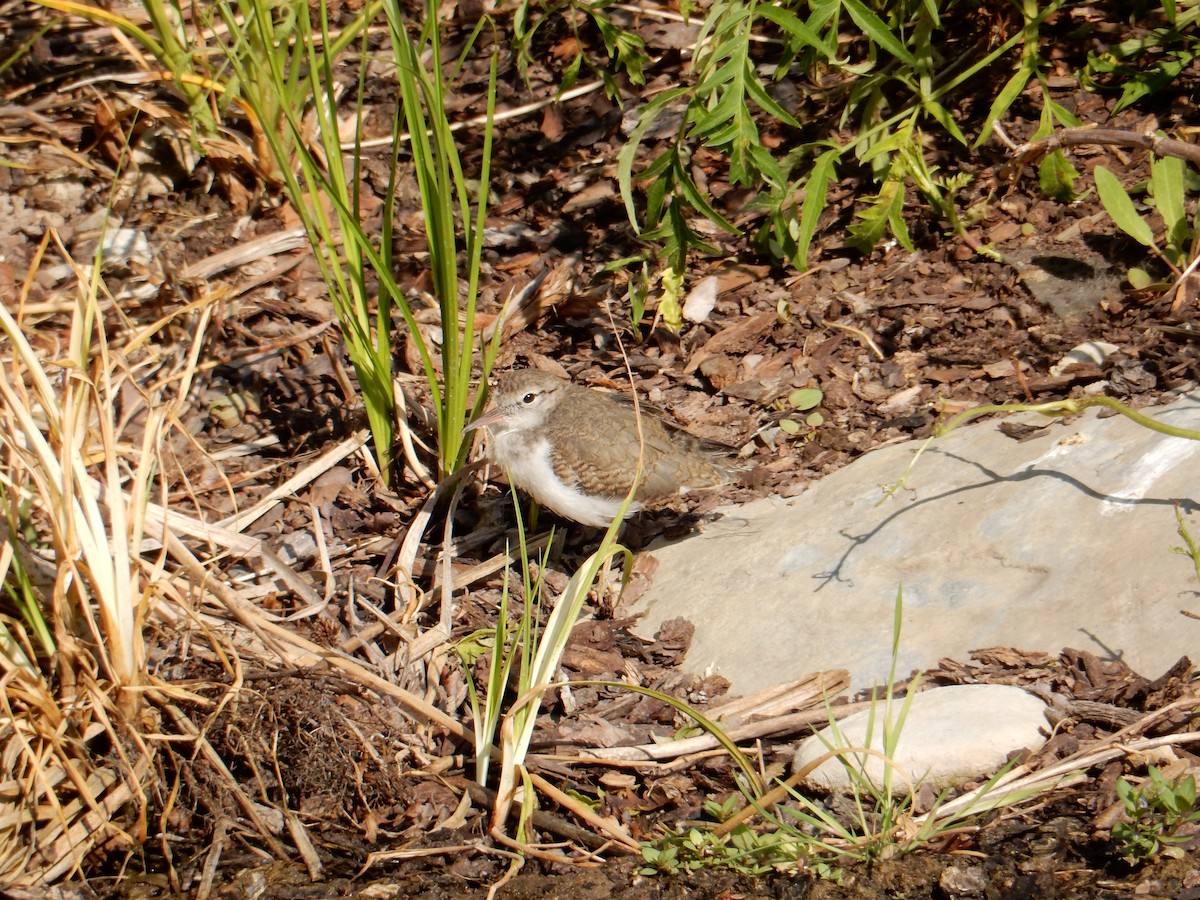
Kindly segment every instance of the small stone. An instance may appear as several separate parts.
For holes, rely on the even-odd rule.
[[[893,794],[904,794],[917,785],[951,786],[992,774],[1002,768],[1013,750],[1037,749],[1047,740],[1043,733],[1045,704],[1038,698],[1018,688],[1002,685],[953,685],[916,694],[903,721],[891,761],[891,787]],[[851,715],[837,724],[840,740],[831,726],[802,742],[793,761],[793,771],[800,771],[835,747],[865,748],[883,752],[887,717],[882,699],[873,709]],[[842,759],[861,767],[862,754],[849,754],[825,761],[806,777],[808,785],[834,791],[849,788],[853,782]],[[876,787],[884,785],[885,763],[878,755],[870,755],[861,769]],[[891,722],[897,722],[906,699],[894,698],[890,707]],[[868,725],[873,728],[868,741]]]
[[[939,886],[949,897],[974,897],[983,895],[987,885],[987,878],[982,866],[957,866],[950,866],[943,870],[939,879]]]
[[[293,531],[283,538],[278,549],[279,556],[285,563],[292,565],[305,560],[313,559],[317,556],[318,550],[315,539],[310,531]]]

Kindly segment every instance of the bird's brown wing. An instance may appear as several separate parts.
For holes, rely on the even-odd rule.
[[[697,436],[675,422],[669,413],[661,407],[644,400],[639,400],[638,407],[642,416],[655,420],[661,424],[666,431],[666,438],[672,445],[683,448],[689,451],[713,457],[718,460],[735,458],[738,452],[737,448],[722,442]],[[627,394],[603,394],[604,399],[617,403],[633,412],[634,408],[632,400]]]
[[[575,412],[570,421],[564,420],[556,409],[553,425],[557,436],[551,461],[560,477],[577,484],[586,493],[618,499],[626,495],[631,487],[639,451],[643,454],[643,473],[636,497],[640,502],[650,502],[677,494],[681,486],[697,488],[719,484],[728,480],[726,472],[707,457],[717,446],[722,454],[728,450],[715,442],[707,442],[651,414],[641,412],[641,440],[633,404],[580,388],[586,396],[573,397],[570,406]]]

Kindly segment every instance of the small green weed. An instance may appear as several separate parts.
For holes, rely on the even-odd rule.
[[[1181,506],[1177,501],[1175,505],[1175,510],[1177,525],[1177,532],[1185,543],[1185,547],[1173,547],[1172,552],[1186,556],[1191,560],[1198,579],[1200,581],[1200,549],[1187,526]]]
[[[675,875],[705,869],[722,869],[753,876],[773,872],[790,873],[809,872],[841,882],[841,870],[830,863],[813,855],[811,841],[780,831],[760,833],[743,824],[737,826],[724,838],[711,831],[695,827],[667,836],[657,843],[642,845],[642,853],[644,864],[638,871],[644,875]],[[705,804],[705,813],[720,822],[733,814],[739,796],[733,795],[723,804],[710,801]]]
[[[802,436],[803,440],[810,440],[815,436],[816,430],[824,421],[824,415],[816,409],[824,399],[823,392],[815,388],[805,388],[792,391],[787,398],[776,402],[776,410],[788,413],[778,423],[782,431],[790,436]],[[798,413],[805,415],[794,415]]]
[[[1116,792],[1124,807],[1128,820],[1116,824],[1112,830],[1112,838],[1121,855],[1134,862],[1149,861],[1161,855],[1182,859],[1187,853],[1183,845],[1195,840],[1200,829],[1200,809],[1197,805],[1196,779],[1191,774],[1172,783],[1155,767],[1150,765],[1147,779],[1137,786],[1123,777],[1117,779]]]
[[[881,695],[873,695],[865,747],[852,747],[838,728],[832,707],[828,708],[833,734],[827,742],[830,751],[822,759],[837,758],[846,769],[850,781],[842,799],[828,803],[808,796],[795,787],[808,772],[798,772],[763,795],[744,790],[744,798],[734,795],[722,803],[708,802],[704,810],[720,824],[710,830],[696,826],[670,834],[642,849],[644,874],[674,874],[706,868],[724,868],[755,876],[768,871],[807,872],[841,882],[841,865],[847,861],[868,862],[911,852],[958,831],[971,831],[979,818],[1000,808],[1013,806],[1061,783],[1060,778],[1035,787],[1002,786],[1012,766],[1004,767],[976,791],[947,803],[944,792],[926,813],[915,811],[916,791],[892,793],[894,777],[909,778],[892,763],[907,717],[917,681],[910,682],[907,697],[895,697],[896,673],[903,606],[902,592],[897,594],[893,627],[892,668]],[[882,777],[867,769],[868,760],[883,761]],[[873,749],[872,731],[880,728],[880,750]],[[760,816],[766,824],[754,830],[748,820]]]
[[[26,565],[24,554],[43,543],[33,525],[31,502],[14,500],[14,495],[0,481],[0,503],[4,508],[6,523],[0,525],[0,535],[4,539],[0,548],[0,574],[2,578],[0,593],[7,601],[0,612],[0,651],[23,667],[32,670],[32,659],[37,653],[52,659],[56,652],[56,644],[33,578]],[[26,653],[22,645],[29,641],[21,638],[27,629],[32,639],[36,653]],[[16,615],[14,619],[8,620],[9,606]]]
[[[1189,216],[1187,210],[1188,194],[1200,190],[1200,182],[1181,159],[1174,157],[1156,157],[1151,162],[1151,178],[1146,182],[1127,191],[1113,173],[1103,166],[1096,166],[1094,173],[1099,198],[1113,221],[1121,230],[1144,246],[1161,259],[1177,278],[1187,264],[1200,229],[1200,218]],[[1161,239],[1157,239],[1150,222],[1138,209],[1133,197],[1138,194],[1145,194],[1145,201],[1157,211],[1162,223]],[[1149,287],[1150,277],[1137,269],[1131,269],[1129,276],[1134,286]]]
[[[780,807],[774,815],[768,808],[772,801],[745,793],[746,807],[738,811],[738,796],[732,796],[723,803],[707,802],[705,811],[722,825],[710,832],[695,827],[669,835],[652,847],[643,847],[644,873],[691,871],[701,868],[724,868],[754,875],[773,870],[788,872],[808,871],[834,879],[841,878],[837,863],[846,859],[862,861],[889,856],[914,848],[944,830],[931,820],[923,827],[911,828],[911,798],[897,799],[892,796],[890,762],[882,785],[877,785],[863,773],[863,761],[836,730],[836,718],[830,707],[829,714],[840,747],[832,750],[842,761],[851,777],[851,820],[848,824],[819,802],[795,790],[791,780],[770,793],[793,800],[794,805]],[[878,698],[878,712],[882,720],[885,754],[890,756],[898,742],[912,698],[893,698],[902,608],[902,594],[898,592],[895,609],[892,668],[883,697]],[[756,832],[746,821],[755,812],[768,822],[768,828]]]
[[[542,623],[544,588],[542,577],[551,552],[549,545],[538,560],[536,577],[519,504],[514,494],[519,544],[519,559],[524,587],[523,610],[515,628],[508,623],[508,580],[504,586],[495,629],[477,631],[455,646],[465,671],[476,745],[476,781],[486,784],[494,757],[500,764],[492,827],[493,832],[503,832],[520,786],[525,788],[518,812],[518,834],[529,840],[528,816],[532,811],[534,792],[524,765],[543,699],[551,687],[574,626],[578,621],[592,585],[614,557],[624,557],[624,578],[632,568],[632,555],[615,540],[624,516],[619,514],[606,532],[597,550],[574,572],[562,593],[548,601],[549,611]],[[482,691],[470,674],[475,661],[487,656],[487,679]],[[633,489],[625,501],[626,509],[633,497]]]

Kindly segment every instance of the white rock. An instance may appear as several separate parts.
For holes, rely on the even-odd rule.
[[[1049,373],[1053,376],[1060,376],[1073,365],[1081,363],[1090,363],[1098,366],[1102,364],[1106,358],[1119,350],[1118,346],[1110,343],[1098,341],[1089,341],[1070,350],[1058,363],[1049,369]]]
[[[992,775],[1002,768],[1011,752],[1025,748],[1036,750],[1046,741],[1045,703],[1019,688],[1000,685],[960,685],[936,688],[916,694],[899,731],[898,743],[892,756],[892,794],[903,794],[922,783],[941,788]],[[869,744],[867,734],[870,713],[864,710],[837,723],[841,741],[831,726],[802,742],[794,758],[793,771],[799,771],[834,748],[867,748],[884,752],[884,703],[878,702]],[[866,755],[866,766],[862,767],[863,753],[826,760],[807,776],[807,784],[831,791],[850,787],[852,779],[841,759],[851,763],[877,786],[882,786],[886,765],[878,755]],[[897,721],[905,698],[892,699],[892,722]]]
[[[700,323],[706,320],[716,304],[718,294],[719,280],[718,276],[710,276],[701,280],[690,292],[684,303],[682,312],[685,319],[694,323]]]
[[[1176,533],[1175,504],[1179,502],[1193,535],[1200,534],[1198,473],[1200,442],[1155,433],[1121,416],[1098,419],[1093,410],[1068,422],[1053,421],[1041,436],[1020,444],[1003,435],[994,420],[960,428],[933,443],[909,474],[906,488],[887,499],[881,486],[899,481],[917,448],[915,443],[885,447],[816,482],[792,501],[770,498],[723,510],[695,536],[650,550],[660,563],[650,588],[632,611],[644,614],[641,630],[652,635],[664,620],[684,616],[698,627],[684,667],[699,673],[711,667],[732,681],[736,692],[749,692],[821,670],[847,668],[858,689],[885,678],[890,666],[896,591],[903,588],[903,619],[898,672],[935,666],[943,656],[966,662],[972,649],[1000,646],[1055,653],[1067,646],[1089,651],[1104,659],[1122,659],[1142,674],[1155,678],[1200,644],[1200,621],[1180,615],[1182,609],[1200,612],[1195,571],[1190,558],[1171,552],[1183,542]],[[1167,407],[1141,411],[1176,427],[1200,428],[1200,397],[1190,395]],[[1048,419],[1029,413],[1013,419],[1043,425]]]

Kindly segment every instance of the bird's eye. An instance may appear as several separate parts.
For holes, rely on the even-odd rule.
[[[522,396],[521,401],[523,404],[528,405],[532,403],[536,399],[537,395],[536,393],[531,391],[526,393]]]

